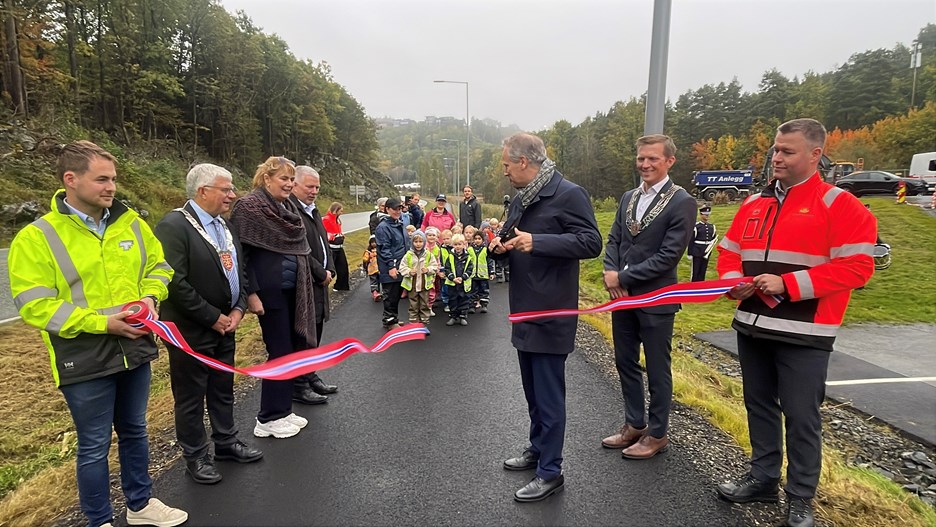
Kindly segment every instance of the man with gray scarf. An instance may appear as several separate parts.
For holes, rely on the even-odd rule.
[[[519,132],[505,140],[502,156],[505,176],[519,192],[511,203],[504,226],[489,247],[493,259],[510,262],[512,278],[509,289],[510,312],[578,308],[579,260],[598,257],[603,247],[589,195],[584,189],[565,179],[555,168],[555,163],[546,157],[545,145],[539,137]],[[506,470],[536,470],[536,477],[513,495],[516,500],[522,502],[540,501],[563,489],[564,483],[561,467],[566,418],[565,403],[565,364],[567,356],[574,350],[577,316],[517,323],[512,326],[512,344],[518,351],[522,382],[530,416],[529,445],[521,455],[503,462]]]

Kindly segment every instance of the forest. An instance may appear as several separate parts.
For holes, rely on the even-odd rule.
[[[846,62],[830,72],[807,72],[790,78],[775,69],[766,69],[756,92],[745,92],[736,79],[690,90],[667,101],[664,132],[673,138],[678,148],[677,162],[671,173],[678,183],[688,186],[693,170],[750,167],[759,173],[779,123],[798,117],[811,117],[823,122],[830,131],[825,152],[834,160],[864,160],[864,167],[891,170],[907,169],[913,153],[936,150],[936,24],[928,24],[916,36],[922,50],[922,63],[917,69],[914,87],[909,47],[899,43],[892,48],[855,52]],[[533,131],[545,139],[549,154],[564,175],[583,185],[596,198],[617,198],[634,185],[634,141],[644,133],[645,97],[632,97],[577,123],[561,120],[545,130]],[[454,147],[440,154],[431,137],[464,138],[464,124],[450,130],[414,125],[407,134],[400,129],[379,132],[385,166],[422,166],[423,171],[448,169],[439,158],[455,156]],[[472,120],[472,183],[490,202],[511,191],[502,176],[500,146],[475,137],[476,120]],[[424,185],[434,180],[419,176]],[[399,151],[406,151],[409,158],[400,157]]]

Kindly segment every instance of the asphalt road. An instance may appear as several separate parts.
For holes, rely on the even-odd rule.
[[[830,358],[826,395],[830,399],[847,404],[864,413],[889,424],[914,439],[936,447],[936,355],[932,351],[936,335],[936,326],[923,324],[900,326],[856,325],[841,328],[835,343],[835,351]],[[699,334],[695,336],[737,356],[735,331],[719,331]]]
[[[341,388],[325,405],[314,407],[294,406],[294,411],[310,419],[310,425],[293,439],[256,439],[251,434],[260,393],[255,389],[235,408],[242,439],[265,450],[265,459],[252,465],[220,464],[224,479],[218,486],[195,485],[177,464],[156,481],[155,496],[190,513],[187,526],[436,525],[591,525],[726,526],[746,524],[739,509],[716,499],[709,479],[696,470],[689,453],[677,446],[649,461],[622,460],[619,451],[602,449],[599,441],[620,419],[620,391],[577,353],[569,358],[567,370],[569,419],[564,456],[566,491],[536,504],[517,504],[512,498],[513,492],[528,482],[533,473],[503,471],[502,460],[520,453],[526,444],[528,423],[515,352],[510,345],[505,301],[506,285],[494,285],[491,313],[471,315],[469,327],[445,327],[443,317],[433,318],[432,335],[424,342],[407,343],[376,355],[357,354],[321,375]],[[335,312],[325,331],[326,342],[352,335],[371,343],[381,335],[380,306],[371,301],[366,287],[359,287]]]

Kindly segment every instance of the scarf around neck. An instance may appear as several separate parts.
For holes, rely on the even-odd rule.
[[[520,199],[522,210],[530,205],[544,186],[550,182],[555,172],[555,162],[547,158],[541,166],[537,174],[529,184],[518,192],[516,199]]]

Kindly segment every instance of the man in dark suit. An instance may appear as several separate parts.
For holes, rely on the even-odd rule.
[[[717,231],[715,225],[709,222],[709,217],[711,213],[711,207],[706,205],[699,209],[700,220],[695,224],[693,238],[688,247],[688,256],[691,263],[691,282],[704,281],[710,256],[717,240]]]
[[[510,313],[578,307],[579,260],[597,257],[601,250],[601,238],[588,194],[584,189],[565,179],[555,168],[555,163],[548,159],[543,141],[532,134],[518,133],[505,140],[502,157],[505,176],[519,192],[512,202],[503,228],[489,246],[493,259],[509,260],[513,279],[509,284]],[[522,502],[540,501],[561,490],[565,484],[561,469],[566,418],[565,401],[565,363],[568,355],[573,351],[578,317],[563,317],[513,324],[512,329],[512,344],[517,349],[523,386],[530,417],[529,445],[520,456],[503,461],[506,470],[536,470],[536,478],[514,494],[515,500]]]
[[[289,199],[304,213],[302,217],[311,251],[310,264],[312,275],[315,309],[317,342],[321,345],[323,327],[329,316],[328,286],[335,276],[335,266],[328,247],[327,234],[323,225],[321,215],[315,203],[320,187],[320,175],[311,167],[302,165],[296,167],[295,184]],[[327,394],[337,393],[337,386],[325,384],[315,371],[295,379],[293,400],[305,404],[319,404],[327,402]]]
[[[604,283],[612,299],[646,293],[677,282],[676,268],[691,239],[696,202],[686,191],[671,181],[667,173],[675,162],[675,146],[668,136],[657,134],[638,138],[636,164],[642,180],[640,187],[624,193],[609,235],[604,262]],[[619,432],[604,439],[601,444],[606,448],[623,449],[622,456],[631,459],[647,459],[666,449],[669,443],[667,433],[672,394],[671,352],[674,320],[679,305],[665,305],[646,308],[616,311],[612,313],[612,328],[615,350],[615,359],[625,403],[625,422]],[[644,348],[650,397],[648,410],[649,424],[645,417],[644,386],[639,357],[641,342]]]
[[[186,191],[190,199],[182,208],[169,212],[153,230],[163,246],[166,259],[175,272],[169,286],[169,296],[160,308],[160,319],[175,323],[185,339],[195,350],[230,365],[234,365],[235,331],[243,316],[246,304],[246,279],[241,246],[220,215],[229,211],[236,196],[230,172],[216,165],[198,164],[191,169],[186,178]],[[197,483],[212,484],[219,482],[222,477],[214,465],[214,459],[246,463],[261,460],[263,453],[238,439],[233,413],[233,374],[212,369],[168,342],[171,386],[174,398],[176,435],[186,461],[186,471]],[[211,438],[215,446],[214,458],[210,455],[208,439],[203,421],[206,401],[212,429]]]

